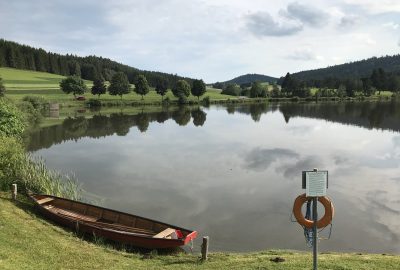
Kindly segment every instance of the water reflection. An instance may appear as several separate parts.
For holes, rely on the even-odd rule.
[[[95,138],[114,135],[124,136],[129,133],[130,128],[135,127],[142,132],[146,132],[151,122],[163,123],[169,119],[173,119],[178,126],[187,126],[192,119],[194,125],[200,127],[204,125],[207,119],[207,113],[201,107],[192,107],[183,106],[176,108],[164,108],[157,112],[142,112],[135,114],[127,114],[122,112],[106,115],[102,115],[100,111],[91,118],[86,118],[83,116],[69,117],[64,120],[61,125],[56,125],[38,130],[29,135],[27,143],[28,149],[32,151],[49,147],[54,144],[69,140],[75,140],[84,137],[90,137]],[[312,118],[369,128],[373,128],[387,130],[400,131],[400,108],[399,103],[393,102],[345,102],[343,103],[285,103],[281,104],[273,103],[261,103],[242,105],[229,104],[225,106],[218,106],[221,108],[225,108],[229,115],[236,113],[249,115],[254,122],[259,122],[263,115],[279,110],[288,124],[291,118],[302,117]],[[311,127],[307,126],[296,126],[289,129],[294,133],[305,133]]]
[[[103,198],[105,206],[196,229],[212,238],[212,250],[226,250],[245,251],[272,248],[304,249],[305,245],[300,226],[288,222],[293,200],[301,191],[300,172],[305,169],[320,168],[329,170],[330,186],[328,192],[335,204],[336,214],[332,240],[321,243],[321,250],[369,251],[378,252],[400,252],[400,183],[398,175],[400,167],[400,109],[391,102],[367,103],[305,104],[268,104],[213,106],[207,109],[195,107],[165,108],[157,112],[142,112],[130,115],[121,113],[105,114],[97,112],[90,118],[77,117],[65,119],[61,124],[44,128],[32,134],[29,149],[41,149],[34,153],[44,157],[50,167],[62,170],[74,171],[83,184],[84,189]],[[373,116],[376,111],[380,117]]]

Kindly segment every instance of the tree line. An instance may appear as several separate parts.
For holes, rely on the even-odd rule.
[[[124,94],[128,94],[132,91],[132,87],[125,73],[119,72],[112,76],[109,86],[107,87],[104,80],[100,78],[95,79],[91,90],[91,94],[100,96],[108,91],[110,95],[116,96],[120,96],[121,100]],[[178,80],[172,89],[173,95],[178,98],[179,103],[183,104],[187,102],[187,97],[191,94],[199,99],[206,91],[206,86],[203,80],[194,79],[191,86],[186,80]],[[67,94],[73,94],[76,99],[76,95],[82,95],[88,90],[86,84],[79,76],[73,75],[74,76],[69,76],[60,82],[60,89]],[[144,96],[148,94],[150,90],[150,87],[146,75],[140,74],[135,78],[133,91],[144,99]],[[162,101],[168,90],[168,81],[164,78],[159,78],[156,83],[155,88],[156,93],[161,95]]]
[[[159,80],[165,80],[169,88],[173,88],[179,80],[183,79],[191,84],[193,79],[179,76],[175,74],[171,74],[159,72],[140,70],[111,60],[106,58],[94,56],[81,57],[70,54],[64,55],[48,52],[40,48],[39,49],[24,45],[19,44],[15,42],[0,39],[0,67],[6,67],[29,70],[45,72],[67,76],[75,75],[87,80],[93,81],[98,79],[110,81],[116,73],[121,72],[127,76],[129,82],[133,84],[139,75],[145,75],[150,86],[155,87]]]
[[[369,76],[361,78],[346,78],[342,79],[334,77],[328,77],[322,80],[314,80],[306,81],[297,79],[297,78],[289,73],[287,73],[285,77],[281,78],[278,83],[280,83],[282,88],[281,95],[284,96],[290,96],[307,97],[311,95],[310,87],[314,87],[319,88],[316,95],[328,97],[333,96],[346,97],[344,96],[354,97],[357,93],[361,93],[366,96],[374,95],[378,91],[380,95],[380,91],[390,91],[396,93],[400,91],[400,75],[393,73],[387,73],[381,68],[373,70]]]
[[[322,68],[294,73],[292,74],[294,78],[299,80],[308,82],[315,80],[320,81],[326,78],[351,79],[358,79],[370,76],[373,70],[381,68],[382,69],[389,73],[400,74],[400,54],[391,56],[375,57],[367,59],[352,62],[338,65],[330,66],[326,68]]]

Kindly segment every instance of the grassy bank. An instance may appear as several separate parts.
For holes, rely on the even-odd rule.
[[[37,122],[40,117],[43,104],[39,100],[33,99],[29,101],[24,101],[17,105],[10,100],[5,98],[0,98],[0,190],[8,190],[12,183],[17,183],[23,190],[28,189],[35,191],[77,199],[80,195],[80,189],[76,182],[68,177],[60,174],[47,168],[43,161],[32,159],[30,155],[26,152],[22,142],[22,138],[25,131],[29,126]]]
[[[17,203],[12,202],[8,193],[2,192],[0,196],[0,269],[284,269],[288,270],[303,269],[309,269],[312,262],[310,253],[286,251],[266,251],[254,253],[211,253],[209,261],[202,264],[199,260],[199,254],[188,254],[154,255],[148,256],[138,253],[130,253],[112,248],[104,245],[99,245],[83,240],[72,232],[64,230],[42,219],[36,215],[31,203],[20,194]],[[400,262],[400,256],[363,254],[345,254],[333,253],[331,254],[320,254],[320,260],[319,269],[335,269],[340,270],[349,269],[361,269],[365,270],[374,269],[398,269]],[[277,263],[270,261],[277,257],[284,258],[285,262]]]

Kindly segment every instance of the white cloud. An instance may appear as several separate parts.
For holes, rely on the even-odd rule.
[[[400,25],[397,23],[391,22],[387,22],[389,23],[385,23],[381,25],[387,28],[391,28],[390,29],[396,30],[398,29]]]
[[[360,42],[370,46],[372,45],[376,45],[376,40],[372,38],[370,34],[366,33],[356,33],[352,35],[354,36],[353,37]]]
[[[295,50],[290,54],[286,57],[293,60],[310,61],[316,61],[314,60],[320,61],[324,60],[324,57],[315,53],[315,51],[308,47],[304,48],[300,48]]]
[[[34,2],[27,0],[10,1],[0,0],[0,32],[3,38],[39,47],[56,52],[83,55],[93,54],[113,59],[128,65],[143,69],[156,70],[204,79],[208,82],[230,79],[237,75],[248,73],[261,73],[279,77],[288,72],[293,72],[372,57],[398,53],[398,36],[392,32],[400,29],[394,12],[400,12],[400,1],[346,0],[307,0],[296,2],[285,0],[278,2],[270,0],[194,0],[190,1],[178,0],[124,0],[104,1],[88,0],[52,1],[38,0]]]
[[[373,14],[375,14],[387,12],[400,12],[400,1],[396,0],[378,0],[380,1],[374,0],[344,0],[344,3],[357,6],[362,9],[367,11]]]

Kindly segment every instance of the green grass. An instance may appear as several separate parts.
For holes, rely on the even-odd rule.
[[[34,96],[40,96],[52,102],[58,102],[68,106],[81,106],[84,102],[73,100],[73,96],[63,93],[59,88],[60,81],[66,77],[62,76],[43,72],[39,72],[9,68],[0,68],[0,77],[3,78],[6,89],[6,96],[15,100],[20,100],[25,96],[29,95]],[[201,97],[201,99],[207,96],[209,96],[211,100],[218,100],[235,99],[235,97],[226,95],[222,95],[218,89],[208,88],[206,94]],[[152,89],[144,98],[143,103],[152,103],[161,101],[161,97]],[[142,102],[141,96],[133,92],[123,96],[122,100],[125,102]],[[120,96],[112,96],[108,94],[101,95],[100,100],[103,102],[110,102],[120,100]],[[92,95],[89,91],[83,95],[88,99],[92,98],[97,99],[98,97]],[[177,100],[169,90],[166,96],[171,100]],[[92,85],[92,81],[85,81],[89,89]],[[198,97],[190,96],[188,100],[196,101]]]
[[[281,269],[289,270],[310,269],[312,261],[310,253],[291,251],[274,250],[252,253],[211,253],[207,262],[201,263],[199,259],[199,254],[185,254],[153,255],[149,258],[139,253],[129,253],[123,250],[117,250],[103,244],[97,245],[77,237],[75,233],[65,230],[46,221],[36,214],[31,204],[24,196],[20,195],[17,203],[13,203],[8,193],[0,193],[0,269]],[[365,270],[380,269],[398,269],[400,262],[400,256],[372,254],[345,254],[333,253],[331,254],[321,254],[319,258],[319,269],[350,270],[361,269]],[[276,257],[284,258],[286,262],[278,263],[269,261]]]

